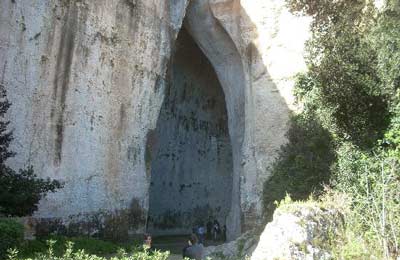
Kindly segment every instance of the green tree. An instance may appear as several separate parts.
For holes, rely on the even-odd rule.
[[[378,65],[378,51],[372,43],[371,32],[376,23],[376,14],[374,6],[368,1],[348,1],[344,0],[336,1],[325,1],[315,6],[316,1],[289,0],[291,7],[294,11],[311,15],[315,18],[312,27],[312,37],[307,46],[308,55],[307,62],[309,70],[306,77],[309,81],[304,80],[297,85],[299,98],[302,99],[311,92],[316,95],[305,101],[310,108],[319,110],[321,118],[328,122],[326,126],[330,128],[338,138],[350,141],[362,148],[370,148],[381,138],[390,121],[390,110],[389,106],[390,92],[382,88],[382,80],[377,73]]]
[[[330,168],[330,184],[334,190],[347,195],[351,201],[351,210],[346,221],[349,230],[358,240],[367,243],[359,248],[365,251],[361,255],[373,255],[380,259],[389,259],[399,254],[400,234],[399,226],[400,220],[400,174],[398,170],[400,165],[400,4],[399,0],[387,0],[385,7],[378,11],[370,0],[339,0],[335,1],[325,0],[318,1],[310,0],[286,0],[293,13],[310,15],[314,18],[311,28],[312,36],[307,45],[307,60],[308,70],[305,74],[299,75],[295,90],[296,97],[305,105],[301,117],[314,117],[331,135],[335,144],[334,153],[336,157]],[[275,170],[280,170],[280,174],[287,174],[289,169],[298,166],[297,160],[286,160],[282,155],[275,166]],[[349,241],[343,238],[344,247],[338,252],[351,248],[355,240]],[[306,135],[303,143],[312,143],[313,139]],[[310,147],[312,153],[318,153],[318,147]],[[278,166],[286,161],[289,167],[283,168]],[[304,151],[297,149],[298,156],[304,156]],[[313,174],[311,169],[305,169],[308,174]],[[327,163],[329,159],[321,157]]]

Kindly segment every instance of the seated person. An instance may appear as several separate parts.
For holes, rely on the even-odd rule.
[[[152,239],[150,235],[149,234],[145,234],[144,237],[144,244],[147,248],[151,248],[152,246]]]
[[[152,246],[152,239],[151,235],[147,234],[145,234],[144,237],[144,245],[143,243],[144,248],[150,252],[152,252],[154,250]]]
[[[203,253],[204,249],[203,245],[198,243],[198,239],[196,235],[194,234],[192,234],[188,242],[188,246],[183,249],[183,257],[186,258],[197,260],[202,260],[203,258]]]

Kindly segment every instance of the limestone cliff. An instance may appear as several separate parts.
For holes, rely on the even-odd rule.
[[[156,173],[158,157],[164,146],[168,158],[173,158],[172,154],[189,148],[177,143],[204,137],[204,147],[197,153],[179,152],[183,157],[168,164],[165,169],[174,169],[175,177],[184,174],[191,181],[171,180],[171,188],[190,190],[199,168],[206,167],[209,174],[225,173],[226,180],[215,182],[215,178],[200,178],[197,182],[211,191],[221,188],[228,199],[210,199],[211,208],[217,208],[220,200],[228,208],[219,220],[228,226],[229,237],[235,237],[248,228],[257,224],[262,212],[260,199],[263,181],[269,176],[268,168],[284,140],[289,112],[294,107],[291,93],[293,75],[305,68],[302,56],[304,43],[308,35],[308,18],[293,17],[280,0],[124,0],[59,0],[37,1],[5,0],[0,2],[0,83],[6,86],[12,106],[9,115],[13,125],[15,138],[12,148],[18,155],[8,163],[15,168],[32,165],[39,176],[59,179],[66,184],[63,189],[43,200],[35,216],[46,228],[60,230],[60,226],[68,226],[68,232],[75,232],[116,236],[145,232],[150,204],[152,176]],[[215,78],[209,82],[208,73],[188,73],[181,90],[174,90],[178,77],[172,77],[176,60],[172,57],[180,51],[178,35],[182,28],[186,30],[215,72]],[[190,114],[170,112],[180,130],[167,132],[157,127],[168,110],[164,110],[165,101],[193,109],[192,125],[202,127],[184,129]],[[205,106],[198,114],[195,108],[208,100],[218,102],[218,106]],[[203,92],[197,89],[203,85],[222,88],[222,98],[217,89]],[[187,55],[186,62],[190,65],[203,58]],[[223,162],[207,165],[212,158],[220,158]],[[169,93],[174,93],[184,93],[175,101]],[[226,131],[212,131],[225,124]],[[193,167],[189,169],[187,161],[191,161]],[[184,68],[185,60],[179,60]],[[167,149],[168,143],[175,146]],[[191,101],[183,100],[195,96]]]

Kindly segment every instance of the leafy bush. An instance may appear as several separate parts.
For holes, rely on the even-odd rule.
[[[370,154],[358,150],[349,144],[343,146],[339,151],[338,171],[335,177],[334,184],[336,190],[347,193],[352,199],[352,210],[348,217],[349,226],[354,233],[362,234],[362,237],[368,245],[387,259],[391,255],[399,253],[400,223],[400,172],[399,168],[400,164],[399,157],[393,157],[390,155],[391,151],[379,149]]]
[[[371,33],[375,23],[374,17],[375,13],[373,5],[368,1],[359,0],[355,1],[323,1],[315,6],[315,1],[307,0],[290,0],[289,3],[294,10],[313,15],[315,19],[312,28],[312,37],[308,43],[308,56],[307,61],[309,70],[303,80],[298,82],[297,89],[298,97],[305,102],[307,107],[319,111],[320,118],[327,122],[327,126],[334,135],[343,140],[348,140],[363,148],[370,148],[383,134],[389,123],[390,113],[389,102],[392,88],[383,87],[382,80],[377,72],[379,62],[377,49],[372,43]]]
[[[34,260],[107,260],[105,259],[117,260],[167,260],[169,256],[169,252],[150,251],[145,248],[141,249],[137,249],[129,255],[126,251],[122,249],[117,253],[117,256],[109,258],[102,257],[95,255],[86,253],[84,250],[74,250],[74,243],[70,241],[65,244],[65,250],[61,256],[57,256],[54,250],[55,240],[50,240],[47,242],[48,246],[46,253],[38,253],[33,257],[27,259]],[[25,259],[18,256],[18,250],[9,250],[9,260],[20,260]]]
[[[142,244],[142,240],[135,240],[127,242],[119,243],[109,241],[105,241],[94,238],[88,237],[68,237],[56,235],[52,235],[50,236],[44,237],[33,240],[24,241],[18,249],[20,257],[25,258],[30,258],[37,254],[42,253],[40,254],[46,253],[48,249],[48,245],[47,241],[51,240],[55,241],[52,247],[54,255],[58,256],[62,256],[66,249],[66,245],[70,243],[74,243],[74,250],[84,250],[87,254],[91,254],[99,256],[103,256],[114,255],[121,249],[131,252],[138,248]]]
[[[41,239],[29,241],[25,241],[23,245],[19,249],[20,255],[24,257],[31,257],[38,253],[42,253],[46,252],[47,248],[47,240],[52,240],[56,242],[52,246],[53,252],[56,256],[60,256],[64,253],[66,249],[66,245],[71,242],[76,250],[85,250],[88,254],[105,255],[116,254],[120,248],[131,249],[126,245],[121,245],[106,241],[85,237],[77,237],[69,238],[61,236],[52,236],[45,239]]]
[[[6,255],[7,250],[10,248],[14,248],[19,247],[23,240],[24,234],[24,229],[23,225],[19,223],[14,220],[10,219],[1,218],[0,221],[0,259],[3,259]]]
[[[332,249],[337,259],[364,259],[372,257],[379,259],[392,259],[400,255],[400,121],[400,24],[400,2],[396,0],[387,0],[383,10],[376,10],[372,1],[364,0],[349,1],[345,0],[332,1],[328,0],[317,1],[309,0],[286,0],[293,12],[313,16],[312,36],[307,45],[307,58],[308,72],[299,76],[296,84],[295,93],[304,108],[299,118],[313,120],[318,123],[313,127],[306,127],[298,132],[302,138],[292,138],[293,130],[289,131],[289,144],[284,147],[272,171],[275,175],[266,184],[265,197],[276,198],[286,192],[299,194],[299,198],[306,194],[304,188],[311,183],[329,183],[334,191],[348,198],[349,207],[345,214],[346,228],[343,236],[338,239]],[[325,136],[332,139],[327,143],[333,143],[331,156],[324,156],[324,146],[315,141],[315,133],[323,134],[319,129],[327,130]],[[308,155],[318,155],[320,160],[311,163]],[[321,177],[325,175],[330,177],[330,181]],[[304,127],[308,124],[300,121]],[[315,180],[309,177],[316,175]],[[292,194],[293,200],[298,198]]]
[[[18,175],[13,171],[9,169],[3,170],[0,176],[0,213],[1,213],[7,216],[23,216],[30,215],[37,209],[37,205],[40,199],[48,192],[53,192],[62,186],[58,181],[47,179],[40,179],[35,175],[32,167],[28,167],[27,169],[21,170]]]

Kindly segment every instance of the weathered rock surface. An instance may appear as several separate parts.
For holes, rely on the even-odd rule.
[[[337,210],[331,209],[323,209],[319,207],[311,205],[289,205],[289,207],[284,207],[279,209],[275,212],[273,221],[267,225],[254,252],[252,253],[251,260],[295,259],[297,260],[320,259],[333,259],[329,251],[328,251],[330,239],[336,236],[343,227],[343,216]]]
[[[59,230],[59,224],[73,224],[70,232],[94,233],[108,226],[102,233],[120,234],[144,232],[147,211],[149,179],[146,173],[144,156],[147,132],[155,127],[164,93],[165,74],[173,43],[180,29],[185,12],[186,1],[136,1],[130,0],[74,1],[55,0],[51,1],[0,1],[0,51],[1,83],[6,85],[12,105],[10,116],[14,129],[15,141],[12,148],[19,154],[9,164],[16,168],[32,164],[39,175],[59,179],[65,183],[65,188],[41,201],[39,211],[34,215],[48,225],[52,222],[51,229]]]
[[[343,217],[337,210],[331,209],[323,209],[315,205],[289,205],[280,208],[276,211],[272,222],[268,224],[257,241],[255,234],[245,233],[236,240],[220,246],[206,248],[206,254],[213,259],[228,259],[235,260],[240,259],[263,260],[274,260],[278,259],[293,260],[310,260],[333,259],[329,249],[330,239],[339,234],[343,227]]]
[[[167,76],[168,80],[165,96],[156,128],[148,137],[147,162],[151,176],[149,208],[148,231],[153,234],[181,234],[190,233],[194,224],[208,221],[209,216],[219,219],[223,226],[231,207],[232,191],[232,150],[229,136],[226,107],[224,94],[217,77],[210,63],[184,28],[178,35],[176,47]]]
[[[219,246],[213,246],[205,247],[205,256],[214,260],[223,260],[221,259],[230,260],[248,259],[251,254],[254,250],[257,244],[258,240],[258,236],[253,233],[253,231],[250,231],[243,234],[237,239]]]
[[[152,167],[148,167],[149,138],[156,128],[168,83],[167,73],[179,30],[184,26],[211,64],[224,93],[229,137],[232,153],[232,165],[229,209],[225,219],[230,239],[257,224],[261,214],[262,182],[269,177],[268,167],[276,156],[276,152],[283,143],[293,99],[290,91],[293,85],[292,76],[304,68],[303,47],[308,35],[308,19],[291,16],[281,0],[198,0],[190,2],[183,0],[78,0],[20,1],[0,1],[0,83],[6,86],[12,106],[9,116],[13,124],[15,138],[12,148],[18,155],[8,163],[17,169],[31,164],[39,176],[59,179],[65,183],[65,187],[42,201],[35,215],[43,232],[58,231],[116,236],[145,232],[149,206],[149,191]]]

